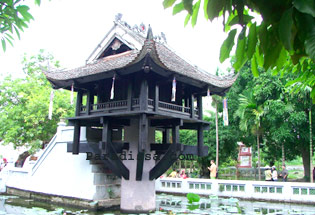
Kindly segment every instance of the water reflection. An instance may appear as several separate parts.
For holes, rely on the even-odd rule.
[[[311,215],[315,215],[315,206],[307,205],[287,204],[279,203],[261,202],[239,201],[233,198],[227,199],[221,199],[216,196],[202,197],[198,203],[193,204],[189,204],[186,197],[182,197],[162,194],[157,196],[157,207],[156,211],[150,214],[184,215],[195,214],[215,214],[219,215],[224,214],[245,214],[247,215],[256,214],[281,215],[279,214]],[[25,215],[59,214],[70,215],[98,215],[102,214],[111,215],[120,215],[119,211],[98,212],[66,207],[61,208],[60,206],[50,204],[14,196],[0,195],[0,215],[4,214]]]

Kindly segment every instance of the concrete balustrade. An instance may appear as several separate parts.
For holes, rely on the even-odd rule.
[[[274,201],[296,203],[300,203],[315,204],[315,184],[294,182],[277,182],[255,181],[229,180],[222,180],[200,179],[191,178],[187,179],[161,178],[156,181],[156,192],[179,194],[195,193],[202,195],[216,195],[220,197],[231,197],[252,200]]]

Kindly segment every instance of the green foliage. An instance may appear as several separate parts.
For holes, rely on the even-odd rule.
[[[70,96],[69,92],[62,90],[56,90],[55,92],[53,108],[53,116],[52,120],[48,120],[48,111],[51,88],[50,84],[42,73],[42,68],[45,68],[48,62],[52,65],[58,66],[58,62],[54,60],[51,55],[45,55],[43,51],[39,54],[29,58],[25,56],[23,61],[24,67],[25,78],[12,79],[11,76],[5,78],[0,85],[0,114],[0,138],[6,143],[13,143],[14,147],[25,146],[30,147],[33,152],[41,146],[41,142],[48,142],[56,132],[56,127],[61,118],[73,115],[74,111],[74,107],[71,106],[69,101]]]
[[[4,0],[0,1],[0,37],[2,45],[3,50],[6,51],[7,43],[7,42],[11,44],[13,47],[13,40],[14,40],[13,36],[16,34],[19,39],[20,39],[20,34],[21,30],[23,32],[25,28],[28,28],[28,24],[33,18],[34,20],[33,16],[29,13],[29,8],[27,5],[21,4],[21,0]],[[35,4],[39,6],[41,2],[41,0],[35,0]]]
[[[187,195],[188,203],[199,202],[200,200],[200,196],[197,194],[192,193],[188,193]]]
[[[232,1],[228,0],[203,0],[204,17],[211,21],[219,17],[223,17],[223,29],[229,33],[227,39],[223,42],[220,52],[220,63],[229,58],[231,50],[234,46],[234,39],[238,30],[237,25],[241,26],[241,31],[238,36],[236,47],[235,60],[233,66],[236,71],[240,71],[246,62],[250,60],[253,74],[257,77],[261,66],[265,71],[272,69],[279,71],[291,72],[294,65],[300,64],[300,59],[306,58],[314,62],[315,60],[315,4],[313,0],[268,0],[264,1],[250,0],[247,1],[239,0]],[[169,1],[165,0],[169,8],[176,2],[180,2],[173,8],[173,14],[186,10],[188,13],[185,20],[185,26],[190,20],[193,27],[196,23],[196,18],[191,18],[193,14],[198,14],[200,7],[200,1],[184,0]],[[312,76],[309,81],[304,75],[303,80],[313,84],[309,87],[314,88],[315,84]],[[261,16],[262,22],[257,24],[253,14]],[[315,92],[311,96],[315,101]],[[304,70],[298,75],[303,76]],[[184,5],[179,7],[182,3]]]

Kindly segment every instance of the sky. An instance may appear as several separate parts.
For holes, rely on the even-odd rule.
[[[154,34],[165,33],[168,45],[180,55],[193,64],[209,72],[214,74],[218,66],[224,72],[229,63],[227,61],[223,66],[219,62],[220,47],[227,35],[223,31],[222,21],[216,20],[214,22],[206,21],[203,15],[203,9],[201,5],[197,24],[193,29],[190,23],[184,28],[185,12],[172,16],[172,9],[164,9],[162,5],[162,0],[91,0],[42,0],[41,6],[30,5],[31,10],[34,20],[29,24],[29,28],[22,33],[20,40],[16,39],[14,42],[14,47],[8,44],[6,53],[0,49],[0,79],[10,74],[14,77],[20,77],[22,73],[21,61],[25,52],[29,56],[37,54],[41,48],[52,54],[56,60],[59,60],[62,67],[70,69],[84,65],[85,61],[113,25],[113,22],[117,13],[123,14],[122,20],[127,22],[130,26],[139,25],[143,23],[146,25],[150,24]]]

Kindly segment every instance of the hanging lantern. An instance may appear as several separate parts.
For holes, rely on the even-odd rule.
[[[70,104],[73,105],[74,99],[74,83],[72,83],[71,87],[71,91]]]
[[[172,96],[171,101],[174,102],[175,102],[176,98],[176,80],[174,76],[172,84]]]
[[[111,100],[114,99],[114,91],[115,77],[117,75],[114,74],[112,82],[111,93],[110,94],[110,98]]]

